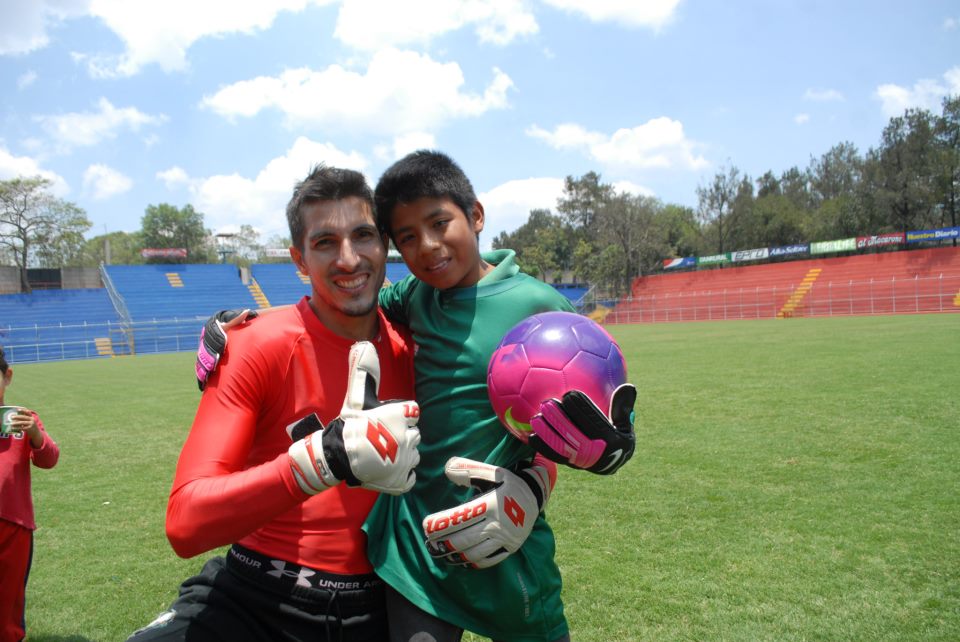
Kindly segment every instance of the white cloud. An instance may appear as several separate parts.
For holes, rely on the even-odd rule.
[[[49,44],[48,28],[65,19],[85,14],[90,0],[3,0],[0,23],[0,55],[10,55],[25,54],[42,48]]]
[[[28,178],[40,176],[51,181],[51,192],[58,197],[65,197],[70,190],[65,180],[54,172],[42,169],[35,159],[24,156],[15,156],[0,146],[0,180],[7,180],[19,177]]]
[[[156,177],[162,181],[168,190],[173,190],[185,186],[189,187],[190,183],[190,179],[185,170],[178,166],[174,166],[166,170],[157,173]]]
[[[681,0],[544,0],[544,3],[558,9],[573,13],[584,15],[594,22],[614,22],[634,27],[659,29],[671,21]]]
[[[682,123],[666,117],[659,117],[631,129],[622,128],[609,135],[589,131],[577,124],[566,124],[558,126],[551,132],[534,125],[528,128],[526,133],[531,137],[540,139],[556,149],[575,149],[583,151],[588,157],[610,166],[640,169],[683,169],[694,170],[706,167],[709,163],[695,151],[698,144],[685,137]]]
[[[18,88],[22,90],[31,85],[35,82],[38,76],[33,70],[29,70],[17,78],[17,84]]]
[[[357,152],[343,152],[331,144],[316,142],[300,136],[284,156],[272,159],[255,177],[249,178],[236,174],[191,178],[183,168],[175,166],[158,173],[156,177],[170,189],[186,188],[190,194],[190,200],[196,209],[204,214],[206,225],[216,230],[232,225],[250,224],[267,236],[278,234],[282,236],[290,235],[284,212],[295,184],[306,176],[314,165],[321,162],[331,165],[365,171],[367,160]]]
[[[517,38],[537,33],[539,28],[535,18],[523,2],[500,0],[407,0],[400,2],[393,0],[344,0],[340,10],[334,35],[346,45],[362,50],[375,51],[386,47],[424,45],[438,36],[472,25],[480,41],[500,45],[508,44]]]
[[[563,195],[564,179],[544,177],[512,180],[495,187],[488,191],[478,194],[478,200],[483,204],[485,213],[485,225],[480,237],[481,248],[485,251],[490,249],[493,239],[501,233],[514,231],[526,222],[532,209],[544,209],[555,210],[557,200]]]
[[[411,152],[421,149],[436,149],[437,146],[435,137],[432,134],[424,132],[412,132],[395,137],[391,145],[377,145],[374,151],[375,155],[379,160],[390,163],[406,155]]]
[[[129,191],[133,184],[131,179],[114,169],[102,164],[93,164],[84,171],[83,182],[84,189],[92,193],[92,197],[96,200],[104,200],[116,195]]]
[[[910,88],[894,84],[885,84],[878,87],[875,95],[881,102],[881,108],[884,115],[888,117],[902,116],[904,111],[909,108],[918,108],[940,113],[942,100],[946,96],[960,93],[960,65],[950,69],[943,74],[943,82],[933,79],[920,79]]]
[[[249,117],[269,108],[280,110],[292,127],[340,128],[397,135],[436,129],[449,120],[477,116],[494,109],[507,107],[507,92],[514,84],[500,69],[493,68],[493,78],[481,94],[463,92],[464,76],[458,63],[440,63],[424,54],[385,48],[374,55],[365,73],[359,73],[335,64],[319,72],[306,68],[287,70],[277,77],[260,77],[232,84],[203,99],[202,105],[228,118]]]
[[[640,196],[646,196],[651,197],[655,196],[655,192],[648,188],[626,180],[622,180],[620,181],[615,181],[612,185],[615,191],[619,193],[625,193]]]
[[[272,0],[268,2],[237,2],[230,0],[167,0],[163,2],[150,2],[123,0],[90,0],[90,14],[98,18],[124,42],[126,50],[121,56],[82,56],[94,77],[130,76],[136,74],[146,65],[157,64],[165,71],[180,71],[187,67],[186,53],[196,41],[206,37],[220,37],[230,34],[249,34],[269,28],[278,14],[283,11],[301,12],[308,4],[325,5],[334,0]]]
[[[810,88],[805,91],[804,99],[817,102],[838,102],[846,100],[841,92],[834,89]]]
[[[798,113],[793,119],[795,124],[799,125],[803,125],[809,122],[810,118],[809,114],[805,113]]]
[[[116,138],[120,131],[126,130],[137,131],[144,126],[156,126],[168,120],[165,115],[152,115],[146,114],[132,107],[116,108],[105,98],[101,98],[98,103],[98,110],[93,112],[71,113],[54,116],[38,116],[34,119],[39,121],[58,146],[67,149],[76,146],[92,146],[108,138]]]
[[[949,17],[944,20],[943,28],[948,31],[952,31],[960,26],[960,20],[952,17]]]

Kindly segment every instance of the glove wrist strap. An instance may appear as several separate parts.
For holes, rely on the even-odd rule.
[[[331,472],[336,478],[344,481],[350,486],[360,486],[362,482],[355,476],[349,464],[349,460],[344,446],[343,435],[344,422],[342,418],[336,418],[322,432],[322,445],[324,457]]]

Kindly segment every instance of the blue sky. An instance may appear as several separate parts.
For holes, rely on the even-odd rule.
[[[908,107],[923,107],[939,114],[942,97],[960,93],[960,6],[955,1],[697,0],[283,0],[4,0],[0,7],[0,179],[38,174],[51,178],[57,195],[82,207],[94,225],[89,235],[138,229],[147,205],[192,203],[215,233],[251,223],[266,238],[287,234],[283,211],[293,184],[319,161],[363,170],[372,184],[397,157],[420,147],[441,148],[456,159],[471,178],[488,214],[483,247],[499,232],[521,226],[531,208],[554,208],[565,176],[595,171],[619,189],[696,207],[696,187],[730,164],[753,177],[807,164],[839,142],[850,141],[862,152],[878,145],[884,125]]]

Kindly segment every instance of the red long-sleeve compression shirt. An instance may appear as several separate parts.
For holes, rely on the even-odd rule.
[[[349,350],[353,342],[331,333],[315,316],[305,298],[297,305],[254,320],[229,332],[229,347],[204,392],[189,435],[181,453],[167,509],[166,534],[177,554],[186,558],[229,543],[238,543],[272,557],[334,573],[351,574],[371,572],[366,556],[366,539],[360,527],[377,495],[370,491],[340,485],[311,497],[304,494],[292,477],[287,451],[293,441],[286,427],[315,412],[324,424],[339,415],[346,389]],[[379,337],[374,341],[380,360],[381,378],[380,399],[413,399],[412,343],[405,331],[392,326],[381,313]]]

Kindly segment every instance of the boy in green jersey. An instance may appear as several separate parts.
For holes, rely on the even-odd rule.
[[[486,385],[487,363],[504,334],[521,320],[535,313],[558,310],[573,311],[571,303],[551,286],[520,272],[511,249],[480,254],[478,236],[484,225],[484,211],[463,171],[447,156],[438,152],[418,151],[405,157],[386,170],[374,191],[379,226],[391,237],[413,275],[380,291],[380,304],[387,316],[410,327],[415,341],[416,398],[421,408],[421,457],[414,489],[401,497],[381,495],[366,521],[369,557],[376,571],[388,584],[388,615],[392,641],[433,640],[447,642],[460,640],[464,628],[497,640],[550,642],[570,639],[561,599],[561,576],[554,560],[555,539],[540,509],[549,495],[550,484],[543,484],[543,457],[531,464],[536,452],[503,429],[489,402]],[[601,422],[610,426],[610,434],[582,431],[617,444],[620,460],[606,471],[616,470],[633,452],[632,426],[625,425],[636,392],[622,395],[616,429],[604,415]],[[549,459],[574,464],[540,442]],[[591,414],[567,416],[563,419],[597,421]],[[552,408],[567,410],[564,399]]]

